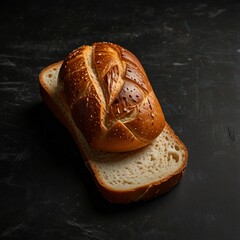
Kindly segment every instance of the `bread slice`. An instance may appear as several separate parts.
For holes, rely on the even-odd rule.
[[[108,201],[116,203],[127,203],[142,200],[147,200],[167,192],[175,186],[180,180],[187,165],[188,153],[186,148],[167,123],[163,131],[154,141],[144,148],[130,152],[117,153],[101,152],[91,149],[79,129],[76,126],[71,116],[70,108],[63,104],[58,92],[58,88],[57,83],[59,70],[62,64],[62,61],[44,68],[39,77],[40,89],[41,96],[51,110],[70,132],[80,150],[81,153],[85,160],[86,165],[92,174],[97,185],[100,191]]]

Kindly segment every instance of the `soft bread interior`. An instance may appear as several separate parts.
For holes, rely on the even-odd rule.
[[[62,114],[72,128],[75,135],[74,137],[83,155],[86,159],[93,173],[100,184],[109,189],[120,191],[130,191],[137,188],[166,181],[172,176],[177,173],[183,171],[186,166],[187,150],[180,140],[176,137],[169,125],[167,124],[162,132],[154,141],[144,148],[132,152],[114,153],[102,152],[96,151],[89,147],[83,136],[75,124],[71,116],[69,109],[63,104],[59,94],[57,85],[58,73],[61,66],[61,61],[60,63],[51,66],[42,71],[40,79],[40,83],[46,90],[60,110]]]

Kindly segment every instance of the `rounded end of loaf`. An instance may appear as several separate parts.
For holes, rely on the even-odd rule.
[[[83,46],[75,50],[67,56],[62,65],[59,73],[58,84],[63,101],[69,106],[75,123],[82,133],[91,147],[99,151],[116,152],[122,152],[135,150],[144,147],[153,141],[162,131],[165,125],[164,115],[145,72],[141,64],[134,54],[119,46],[111,43],[100,42],[95,43],[91,46]]]

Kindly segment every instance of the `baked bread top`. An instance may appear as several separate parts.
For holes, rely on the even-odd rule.
[[[101,42],[95,43],[91,46],[83,46],[70,53],[64,61],[60,69],[58,80],[58,86],[63,101],[70,110],[75,123],[82,133],[90,146],[97,150],[111,152],[121,152],[130,151],[144,147],[153,141],[162,131],[165,125],[165,119],[160,105],[156,97],[146,74],[140,62],[132,53],[120,46],[110,43]]]

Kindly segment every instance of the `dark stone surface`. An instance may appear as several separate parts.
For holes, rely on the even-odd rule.
[[[206,2],[192,3],[183,2],[174,4],[166,1],[95,1],[42,1],[2,1],[0,11],[0,115],[0,239],[106,239],[239,239],[240,229],[240,77],[240,4],[227,1],[220,1],[216,4]],[[185,175],[180,184],[169,193],[152,201],[124,206],[111,204],[105,201],[98,192],[89,173],[86,169],[76,146],[65,128],[61,125],[44,104],[41,99],[38,86],[38,75],[45,66],[62,59],[72,50],[84,44],[90,44],[96,41],[110,41],[123,46],[136,54],[143,64],[164,111],[166,119],[189,149],[189,164]]]

